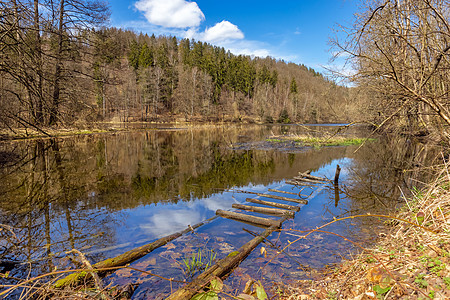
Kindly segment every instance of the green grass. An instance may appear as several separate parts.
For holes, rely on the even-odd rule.
[[[266,139],[267,142],[276,143],[280,143],[292,141],[296,143],[299,146],[315,147],[334,146],[342,146],[359,145],[367,141],[374,141],[374,139],[358,138],[351,138],[339,136],[331,137],[332,138],[322,137],[300,136],[282,136]]]

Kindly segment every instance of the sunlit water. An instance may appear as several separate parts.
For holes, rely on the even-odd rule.
[[[274,258],[278,251],[305,233],[299,232],[315,228],[339,217],[391,207],[397,205],[361,195],[370,194],[357,178],[370,177],[366,161],[379,147],[369,147],[354,154],[357,146],[345,147],[300,148],[289,145],[270,147],[264,144],[265,139],[274,134],[307,132],[313,136],[319,130],[334,131],[335,127],[315,127],[315,131],[299,126],[235,126],[187,129],[149,129],[116,134],[106,134],[57,139],[12,142],[0,144],[2,156],[0,225],[2,223],[0,259],[31,263],[31,274],[35,275],[51,271],[55,265],[61,268],[71,266],[64,253],[74,248],[83,252],[94,263],[117,255],[215,216],[216,209],[230,210],[233,203],[246,203],[246,198],[255,196],[237,190],[266,193],[269,188],[298,193],[298,188],[284,182],[309,169],[315,175],[333,179],[337,163],[342,167],[340,179],[342,190],[337,192],[331,184],[321,188],[306,188],[301,194],[314,194],[308,205],[303,205],[295,218],[284,223],[282,232],[272,234],[266,243],[259,246],[235,271],[225,283],[230,291],[242,289],[248,279],[257,279],[269,285],[273,282],[286,282],[314,277],[319,269],[338,261],[356,249],[352,244],[333,234],[318,232],[289,246],[285,251]],[[188,273],[184,260],[201,250],[203,262],[219,259],[238,249],[263,229],[228,219],[218,218],[174,241],[133,263],[131,267],[181,281],[190,279],[200,271]],[[109,276],[107,281],[117,285],[139,282],[134,298],[161,298],[179,285],[135,270],[123,269]],[[374,238],[382,223],[373,218],[361,218],[333,224],[323,229],[343,236],[355,242],[367,242]],[[20,277],[29,271],[29,264],[18,264],[11,271],[10,275]],[[371,189],[379,186],[371,181]]]

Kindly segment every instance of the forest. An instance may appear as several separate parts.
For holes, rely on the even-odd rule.
[[[226,49],[191,39],[181,39],[170,36],[155,36],[106,26],[109,15],[107,4],[99,1],[29,1],[13,0],[0,3],[0,99],[0,127],[5,128],[63,126],[81,126],[99,121],[108,122],[223,122],[293,123],[344,122],[361,113],[356,103],[353,89],[336,84],[331,80],[309,67],[279,60],[269,57],[263,58],[232,54]]]

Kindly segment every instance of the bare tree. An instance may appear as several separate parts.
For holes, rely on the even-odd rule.
[[[380,112],[387,113],[392,116],[400,114],[429,128],[433,120],[439,120],[445,124],[450,126],[449,95],[450,40],[449,8],[450,4],[449,0],[373,0],[364,2],[361,13],[357,15],[352,28],[340,28],[348,34],[345,40],[334,39],[333,44],[338,50],[338,56],[344,54],[349,56],[350,66],[356,73],[346,77],[377,92],[378,99],[383,101],[380,106]]]

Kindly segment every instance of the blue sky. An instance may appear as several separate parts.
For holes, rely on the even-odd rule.
[[[357,0],[280,0],[276,1],[260,0],[241,1],[235,0],[197,0],[193,1],[181,0],[139,0],[133,1],[111,0],[111,25],[144,33],[159,35],[172,35],[182,38],[187,37],[224,47],[234,53],[261,56],[269,56],[291,62],[303,64],[323,72],[322,66],[328,66],[330,56],[328,40],[333,33],[332,29],[336,23],[349,25],[352,21],[353,15],[356,11]]]

